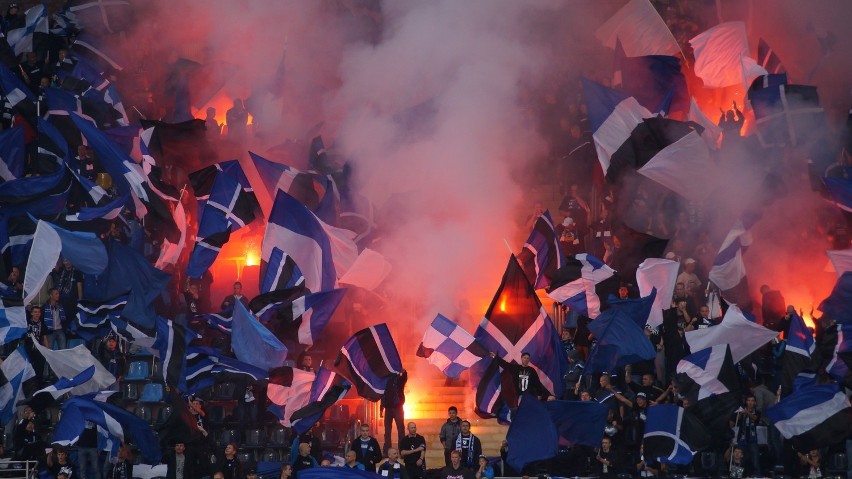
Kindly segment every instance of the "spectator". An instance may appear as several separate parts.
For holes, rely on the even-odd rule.
[[[96,425],[90,421],[86,421],[84,428],[76,444],[77,448],[77,458],[81,477],[89,479],[101,479],[101,470],[98,458],[98,433]],[[109,479],[132,479],[132,465],[125,478],[120,475],[108,475]],[[122,450],[119,450],[119,458],[121,458]]]
[[[21,281],[20,268],[13,266],[9,275],[5,281],[3,281],[4,285],[8,287],[12,292],[13,290],[15,296],[20,298],[23,290],[23,284]]]
[[[63,447],[59,447],[49,454],[47,456],[47,467],[50,474],[56,477],[61,473],[64,473],[70,479],[74,479],[78,478],[76,466],[69,461],[69,453],[67,449]]]
[[[299,364],[299,369],[309,372],[315,372],[312,366],[312,356],[306,351],[300,355]]]
[[[298,437],[298,443],[306,443],[310,445],[310,453],[317,463],[321,463],[323,456],[323,452],[320,438],[317,435],[313,434],[316,424]]]
[[[393,424],[396,424],[398,438],[397,445],[399,447],[404,436],[404,411],[405,395],[404,390],[408,378],[407,371],[403,369],[399,374],[392,375],[388,381],[382,397],[380,406],[384,413],[384,450],[387,451],[391,448],[391,436]]]
[[[745,400],[745,404],[739,408],[730,418],[731,427],[737,427],[736,443],[747,453],[751,471],[759,473],[760,469],[759,456],[759,450],[757,434],[757,428],[761,419],[761,413],[756,406],[756,399],[753,394],[748,394]]]
[[[206,111],[205,125],[207,133],[207,140],[212,142],[216,142],[220,139],[221,131],[221,127],[215,117],[216,113],[216,109],[213,107],[208,107]]]
[[[175,443],[173,452],[167,456],[166,460],[167,468],[167,474],[166,479],[191,479],[198,476],[196,465],[196,458],[187,452],[185,443],[179,441]]]
[[[118,453],[117,462],[112,465],[107,476],[108,479],[133,479],[133,473],[132,475],[134,456],[130,447],[126,445],[122,445]],[[95,476],[89,476],[85,474],[81,474],[84,479],[89,479]]]
[[[407,470],[403,463],[399,462],[399,453],[397,449],[389,447],[387,460],[380,465],[377,472],[383,477],[402,479],[409,479]]]
[[[440,471],[439,478],[442,479],[475,479],[474,473],[468,468],[461,464],[461,453],[454,449],[450,454],[450,464],[446,466]]]
[[[35,345],[38,344],[48,347],[47,337],[45,336],[46,330],[42,321],[42,308],[39,306],[31,306],[27,329],[27,334],[24,339],[24,346],[34,370],[37,379],[42,380],[45,369],[45,360],[41,353],[36,349]]]
[[[194,282],[190,282],[189,278],[187,278],[187,283],[184,295],[186,320],[189,321],[196,315],[201,313],[201,306],[202,302],[198,284]]]
[[[360,427],[360,435],[353,443],[352,447],[356,452],[358,462],[362,463],[367,471],[372,472],[376,471],[376,465],[382,459],[381,450],[377,440],[370,435],[370,427],[363,423]]]
[[[470,432],[470,422],[465,420],[461,422],[461,430],[455,441],[455,449],[461,453],[462,464],[467,468],[472,469],[476,467],[478,458],[482,453],[482,447],[480,439]]]
[[[725,473],[731,479],[741,479],[752,476],[752,470],[750,464],[745,459],[745,455],[743,449],[739,446],[733,446],[733,457],[731,457],[731,447],[726,451],[724,457],[725,461],[723,474]]]
[[[293,466],[290,464],[285,464],[281,466],[281,471],[279,479],[288,479],[292,477],[293,477]]]
[[[223,473],[224,479],[243,479],[242,465],[236,455],[238,451],[238,446],[234,443],[229,443],[224,450],[224,455],[220,462],[217,462],[217,468]]]
[[[425,476],[425,455],[426,445],[425,438],[421,435],[417,434],[417,425],[413,422],[409,422],[407,426],[408,433],[400,442],[400,453],[402,456],[410,479],[423,479]]]
[[[124,353],[119,350],[117,340],[114,334],[110,333],[100,347],[100,362],[110,373],[117,378],[120,378],[125,370],[126,360]]]
[[[60,292],[60,300],[66,312],[71,318],[76,317],[76,312],[77,304],[83,297],[83,276],[81,272],[75,268],[73,264],[67,259],[63,259],[61,268],[53,273],[53,281],[55,286]]]
[[[357,461],[357,456],[355,450],[348,450],[345,455],[345,462],[343,467],[346,467],[359,470],[364,471],[365,469],[364,465]]]
[[[458,410],[454,405],[448,408],[449,419],[442,425],[439,435],[439,438],[444,449],[445,466],[449,467],[451,463],[451,451],[453,451],[455,447],[455,439],[461,431],[461,420],[458,416]]]
[[[44,315],[46,331],[45,342],[45,346],[54,350],[61,349],[65,349],[67,340],[65,330],[68,320],[68,315],[63,305],[60,301],[60,293],[57,288],[53,288],[50,292],[50,298],[44,309]]]
[[[245,139],[248,120],[248,113],[241,99],[238,98],[233,100],[233,107],[226,112],[226,121],[228,136],[232,141],[241,142]]]
[[[230,317],[233,313],[235,305],[238,302],[242,303],[248,310],[248,300],[242,293],[242,283],[238,281],[233,284],[233,293],[224,298],[220,306],[221,314]]]
[[[487,456],[483,455],[480,455],[478,461],[478,466],[475,473],[475,479],[494,479],[494,471],[491,465],[489,465]]]
[[[300,443],[298,447],[298,455],[293,460],[293,476],[298,479],[300,471],[318,466],[317,462],[310,454],[311,446],[307,443]],[[374,467],[372,471],[376,471]]]
[[[521,364],[509,363],[495,353],[491,351],[490,356],[495,359],[500,366],[511,374],[514,380],[516,398],[519,398],[528,391],[537,397],[542,400],[551,400],[556,399],[542,384],[535,369],[529,363],[531,355],[527,352],[521,353]],[[517,399],[512,406],[516,407]]]
[[[596,475],[602,478],[616,478],[621,469],[619,459],[619,455],[612,449],[612,440],[608,437],[604,437],[601,443],[601,447],[598,451],[594,459],[595,460],[593,470]]]

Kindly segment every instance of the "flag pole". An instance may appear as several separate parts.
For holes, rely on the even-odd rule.
[[[510,254],[514,254],[514,253],[508,242],[504,237],[503,240],[503,241],[508,250],[509,250]]]

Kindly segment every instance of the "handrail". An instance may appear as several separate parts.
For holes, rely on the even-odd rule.
[[[37,477],[37,461],[4,461],[0,463],[0,477],[12,479],[33,479]],[[24,475],[9,475],[10,473],[19,472]]]

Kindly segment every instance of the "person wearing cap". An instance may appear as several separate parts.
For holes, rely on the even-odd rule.
[[[12,30],[25,27],[25,17],[20,14],[18,2],[13,2],[9,4],[6,15],[2,18],[3,26],[3,31],[8,34],[9,31]]]
[[[100,352],[99,357],[100,362],[111,374],[117,378],[121,377],[125,369],[126,361],[125,356],[118,348],[118,344],[116,336],[112,332],[106,336],[105,340],[99,347]],[[115,384],[117,388],[118,380]]]
[[[257,473],[255,469],[253,468],[249,468],[246,473],[245,475],[245,479],[257,479]]]
[[[384,477],[400,479],[410,479],[404,464],[399,461],[399,453],[397,449],[393,448],[389,448],[388,451],[387,459],[380,464],[377,470],[378,474]]]
[[[480,455],[478,459],[478,466],[475,473],[475,479],[494,479],[494,472],[493,467],[489,464],[488,459],[486,455]]]

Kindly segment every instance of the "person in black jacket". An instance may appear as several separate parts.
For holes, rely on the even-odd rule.
[[[122,445],[119,451],[116,463],[111,465],[111,469],[107,475],[107,479],[133,479],[133,472],[132,474],[134,457],[131,448],[126,445]],[[84,478],[93,477],[95,476],[83,476]]]
[[[242,466],[236,455],[238,451],[238,446],[234,443],[229,443],[225,448],[223,457],[217,463],[217,469],[224,474],[224,479],[243,479]]]
[[[517,407],[517,402],[524,393],[528,391],[541,400],[551,400],[555,399],[551,392],[546,389],[541,382],[535,369],[529,365],[530,357],[530,352],[523,352],[521,355],[521,364],[509,363],[492,351],[489,355],[496,360],[500,366],[508,371],[512,374],[514,381],[516,398],[513,400],[505,400],[511,408]]]
[[[404,389],[408,378],[407,371],[403,369],[399,374],[393,374],[388,381],[382,398],[380,407],[384,410],[384,445],[383,452],[386,457],[391,446],[391,436],[392,426],[395,421],[398,437],[397,447],[399,446],[404,436],[404,408],[405,398]]]
[[[381,451],[377,440],[370,435],[370,426],[363,424],[360,427],[360,436],[353,441],[351,447],[355,450],[357,461],[364,465],[365,469],[369,472],[376,472],[376,466],[382,459]]]
[[[167,471],[166,479],[191,479],[198,476],[197,471],[197,459],[186,450],[186,446],[184,442],[176,442],[174,446],[174,451],[166,457]]]

